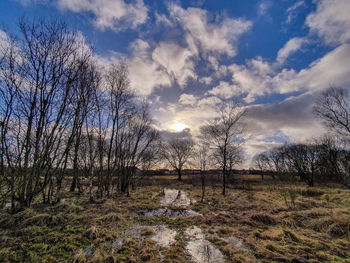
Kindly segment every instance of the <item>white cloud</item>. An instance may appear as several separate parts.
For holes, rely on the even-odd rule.
[[[189,44],[193,46],[193,43],[200,48],[203,53],[213,52],[219,54],[225,54],[233,57],[236,53],[236,47],[239,36],[240,36],[250,28],[251,22],[241,19],[221,18],[217,17],[213,22],[208,21],[208,13],[206,10],[198,8],[192,8],[184,9],[177,5],[171,4],[169,7],[170,16],[181,25],[186,34],[186,39]]]
[[[332,85],[346,87],[350,85],[350,59],[350,44],[344,44],[331,51],[321,58],[315,61],[305,68],[298,72],[293,69],[283,69],[277,73],[272,65],[258,58],[247,61],[246,65],[239,65],[233,64],[228,67],[232,75],[232,81],[234,85],[238,86],[242,94],[246,94],[245,101],[249,103],[253,102],[259,97],[264,95],[277,93],[280,94],[285,94],[293,92],[300,92],[320,90],[324,89]]]
[[[164,14],[160,14],[157,12],[155,12],[156,23],[159,24],[163,24],[170,27],[171,26],[173,25],[172,21]]]
[[[170,129],[174,123],[179,122],[185,123],[191,130],[194,134],[198,134],[199,127],[214,117],[216,117],[216,107],[221,101],[220,99],[214,96],[200,98],[189,94],[183,94],[183,96],[180,96],[179,103],[170,103],[164,108],[159,108],[155,110],[155,118],[159,125],[161,129]]]
[[[268,9],[270,9],[271,8],[273,4],[272,1],[268,0],[263,0],[265,1],[260,2],[258,6],[258,15],[262,16],[267,14]]]
[[[191,94],[187,94],[183,93],[183,95],[182,93],[179,99],[179,103],[183,104],[184,105],[194,105],[197,101],[197,97]]]
[[[304,44],[308,42],[306,38],[305,38],[296,37],[291,39],[284,45],[285,46],[278,51],[277,61],[279,64],[283,64],[289,56],[299,50],[302,46]]]
[[[350,83],[350,44],[345,44],[333,50],[320,59],[314,62],[307,68],[302,70],[295,76],[290,81],[290,89],[300,89],[305,88],[308,90],[321,90],[326,88],[330,85],[345,87],[349,87]]]
[[[122,0],[58,0],[58,6],[62,9],[67,9],[73,12],[90,12],[94,14],[95,18],[93,22],[96,27],[102,30],[109,28],[118,31],[128,28],[134,29],[138,26],[146,22],[148,15],[148,8],[144,4],[143,0],[126,1]]]
[[[152,53],[152,59],[164,68],[170,76],[172,76],[174,80],[176,80],[180,86],[184,86],[187,82],[188,78],[195,78],[197,77],[195,73],[193,60],[191,59],[193,55],[191,51],[176,44],[171,42],[161,42],[154,50]]]
[[[304,0],[301,0],[294,3],[294,4],[287,9],[287,16],[286,23],[291,23],[292,21],[296,16],[296,10],[305,5],[305,4]]]
[[[237,90],[241,90],[241,93],[247,94],[244,100],[248,103],[253,102],[258,97],[271,92],[271,76],[272,70],[268,63],[263,61],[261,58],[257,58],[251,60],[247,62],[247,65],[239,65],[233,64],[229,66],[229,70],[233,73],[232,78],[232,82],[238,87]]]
[[[326,44],[335,45],[340,44],[349,43],[350,39],[350,0],[318,0],[317,3],[317,7],[316,11],[308,16],[306,20],[306,24],[310,27],[311,31],[316,33],[320,37],[323,39]]]
[[[220,81],[219,85],[208,91],[207,94],[209,94],[217,96],[224,99],[228,99],[240,94],[241,94],[241,90],[238,86],[229,84],[228,82],[224,81]]]
[[[105,57],[98,57],[99,64],[106,67],[112,63],[119,63],[120,61],[124,61],[128,64],[129,70],[129,77],[131,82],[131,86],[135,89],[138,95],[145,96],[151,95],[155,89],[170,87],[176,82],[181,87],[187,84],[189,78],[197,78],[194,67],[194,63],[193,60],[194,56],[190,50],[182,47],[172,42],[161,42],[154,47],[151,47],[149,43],[142,39],[138,39],[130,44],[131,53],[130,57],[126,57],[118,53],[113,54],[113,53]]]
[[[199,82],[203,83],[207,85],[210,85],[212,83],[213,79],[212,77],[201,77],[200,79],[199,77]]]
[[[0,29],[0,45],[1,49],[5,49],[5,50],[9,47],[10,43],[9,45],[9,40],[7,35],[5,31],[4,33],[4,31]]]
[[[165,70],[161,68],[159,64],[153,61],[150,55],[151,53],[151,49],[148,43],[145,41],[138,39],[132,45],[133,52],[132,57],[128,61],[130,75],[129,75],[131,82],[131,86],[136,90],[138,94],[146,96],[151,94],[154,89],[159,88],[163,86],[171,86],[171,80],[169,76]]]

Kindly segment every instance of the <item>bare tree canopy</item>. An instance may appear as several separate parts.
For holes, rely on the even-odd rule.
[[[35,22],[29,22],[25,19],[21,19],[19,23],[20,34],[17,38],[12,37],[7,45],[0,47],[0,53],[2,60],[0,69],[1,89],[1,144],[1,156],[2,176],[11,182],[9,188],[13,208],[17,202],[20,207],[29,206],[37,194],[42,193],[44,202],[50,202],[55,190],[53,184],[56,179],[56,195],[59,195],[60,177],[54,176],[58,170],[67,165],[67,156],[80,129],[87,109],[87,97],[91,94],[89,90],[94,88],[95,71],[91,64],[91,53],[79,42],[76,34],[68,30],[65,24],[57,21],[50,22],[43,20]]]
[[[177,171],[178,175],[178,180],[181,181],[182,179],[182,170],[184,166],[188,163],[190,158],[192,157],[194,148],[194,143],[192,139],[190,138],[173,138],[163,143],[162,148],[162,156],[170,165],[173,168]]]
[[[33,22],[22,19],[19,24],[19,35],[8,39],[5,44],[0,46],[0,144],[0,194],[2,200],[11,199],[12,209],[16,210],[28,207],[37,196],[42,195],[44,203],[54,203],[60,201],[62,181],[67,173],[72,174],[71,191],[82,192],[81,179],[90,178],[90,200],[93,200],[92,181],[96,178],[98,187],[96,197],[110,196],[114,189],[127,194],[138,167],[148,167],[155,163],[158,137],[158,131],[154,128],[147,104],[136,100],[128,79],[128,70],[125,64],[111,65],[106,74],[101,74],[96,68],[94,59],[90,50],[75,32],[69,31],[64,23],[44,20]]]
[[[323,120],[326,126],[340,135],[348,137],[350,136],[350,97],[349,90],[342,88],[331,87],[322,93],[318,99],[314,108],[315,114]]]
[[[350,187],[350,164],[349,166],[350,155],[348,147],[350,139],[350,94],[348,89],[335,87],[331,87],[324,91],[319,97],[314,108],[314,113],[323,120],[324,124],[329,130],[334,132],[337,138],[342,141],[345,146],[341,150],[331,138],[325,138],[321,141],[326,158],[324,158],[324,162],[328,164],[328,169],[324,170],[334,175],[332,177],[339,177],[343,184]]]
[[[225,195],[226,187],[226,180],[232,169],[233,165],[241,162],[242,160],[239,146],[242,140],[238,137],[243,133],[244,126],[241,122],[246,112],[247,111],[233,102],[222,103],[222,105],[218,108],[217,113],[218,117],[209,123],[200,127],[201,136],[206,140],[211,147],[214,147],[214,155],[223,171],[223,187],[222,194]]]

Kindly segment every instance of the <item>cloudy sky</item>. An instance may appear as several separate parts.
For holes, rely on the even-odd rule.
[[[248,109],[244,149],[247,157],[286,141],[299,142],[325,133],[321,123],[312,114],[313,103],[319,92],[331,85],[350,88],[350,0],[234,0],[177,0],[171,1],[139,0],[0,0],[0,25],[10,31],[16,31],[16,22],[20,16],[25,15],[30,18],[47,17],[57,17],[67,22],[71,29],[80,31],[88,43],[92,45],[100,63],[105,64],[123,61],[128,64],[131,84],[138,94],[151,102],[153,115],[158,126],[161,130],[178,131],[188,127],[195,134],[200,125],[215,115],[214,109],[221,101],[235,100]]]

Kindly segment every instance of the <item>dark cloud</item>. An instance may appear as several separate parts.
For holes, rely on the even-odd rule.
[[[160,132],[162,139],[166,140],[177,139],[191,139],[192,137],[191,130],[188,128],[187,128],[180,132],[171,132],[173,131],[164,130],[160,131]]]
[[[279,129],[285,127],[301,127],[308,126],[317,121],[313,115],[312,110],[317,94],[313,93],[307,93],[295,97],[291,97],[279,103],[275,104],[271,104],[257,105],[253,106],[248,109],[247,118],[247,122],[250,128],[257,129],[265,128],[272,130]]]

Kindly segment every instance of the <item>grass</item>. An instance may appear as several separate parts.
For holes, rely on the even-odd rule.
[[[150,178],[146,185],[131,192],[131,197],[119,196],[90,205],[89,196],[67,193],[62,202],[54,206],[45,206],[36,203],[30,208],[13,215],[3,210],[0,217],[0,262],[161,262],[188,262],[189,258],[185,249],[186,241],[183,236],[186,226],[197,225],[206,234],[206,238],[222,252],[227,262],[293,262],[346,262],[350,262],[350,191],[337,185],[309,188],[297,183],[290,187],[280,182],[267,179],[262,181],[257,177],[236,177],[235,183],[228,187],[226,197],[221,196],[220,184],[208,184],[204,203],[198,202],[201,198],[201,187],[198,180],[187,178],[181,183],[177,182],[174,177],[163,177],[158,181],[154,178]],[[189,207],[202,214],[202,217],[194,217],[170,219],[165,217],[149,218],[134,216],[133,212],[147,208],[154,209],[160,208],[160,203],[164,186],[186,191],[190,198],[198,201]],[[167,248],[160,248],[151,238],[156,234],[150,226],[165,225],[178,232],[176,244]],[[135,225],[146,226],[139,235],[124,237],[124,233]],[[231,236],[243,241],[243,247],[234,246],[229,240]],[[116,244],[119,239],[123,239],[123,244]]]

